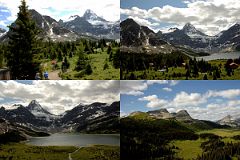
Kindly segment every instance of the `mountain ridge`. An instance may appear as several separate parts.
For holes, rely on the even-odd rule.
[[[111,39],[119,39],[119,35],[120,31],[118,20],[117,22],[109,22],[106,20],[96,15],[93,11],[87,10],[86,11],[84,15],[86,17],[81,17],[78,15],[73,15],[71,20],[69,21],[64,21],[60,19],[59,21],[58,21],[51,17],[47,15],[43,15],[38,12],[34,9],[30,9],[29,12],[34,22],[35,21],[37,25],[37,27],[43,32],[38,36],[45,40],[49,40],[50,39],[54,41],[74,41],[80,38],[84,38],[88,37],[96,39],[102,38]],[[9,32],[9,31],[2,33],[2,28],[0,31],[0,41],[7,41],[7,36],[3,36],[10,33]],[[13,26],[15,24],[15,20],[11,25]],[[91,20],[91,23],[87,22]]]
[[[192,48],[196,51],[205,52],[217,52],[231,49],[234,50],[240,45],[240,25],[236,23],[236,24],[232,26],[228,29],[219,33],[222,33],[215,36],[209,36],[195,28],[191,23],[188,23],[181,29],[176,28],[172,29],[170,27],[170,32],[164,33],[163,34],[160,30],[157,34],[153,30],[152,33],[152,37],[154,37],[159,40],[167,42],[173,45],[188,47]],[[144,45],[141,41],[144,37],[145,36],[141,36],[140,30],[141,26],[136,22],[132,19],[128,18],[121,22],[121,35],[121,41],[123,41],[123,45],[125,46],[129,46]],[[136,39],[141,40],[137,44]],[[127,29],[131,29],[128,32]],[[148,26],[143,26],[146,27]]]
[[[51,113],[46,110],[35,100],[34,100],[29,103],[29,105],[25,107],[22,105],[16,105],[16,109],[7,110],[3,107],[0,108],[0,118],[3,118],[15,123],[23,125],[31,128],[49,132],[70,132],[74,131],[81,132],[93,132],[97,130],[103,133],[112,132],[114,133],[119,131],[118,126],[118,122],[120,111],[120,105],[119,101],[115,102],[111,104],[97,102],[90,104],[86,105],[80,104],[76,106],[72,109],[68,111],[61,115],[55,115]],[[109,131],[103,128],[108,126]],[[99,122],[99,119],[103,119],[103,120]],[[111,126],[114,128],[112,130]],[[103,124],[104,122],[105,126]]]

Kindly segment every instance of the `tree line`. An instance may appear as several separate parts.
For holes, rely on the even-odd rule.
[[[218,66],[210,64],[210,63],[204,60],[196,60],[196,58],[191,58],[181,53],[181,51],[175,51],[170,54],[157,54],[135,53],[121,52],[121,58],[120,56],[121,64],[121,79],[157,79],[157,77],[149,77],[149,71],[162,72],[163,76],[169,73],[169,68],[172,67],[172,73],[164,79],[173,79],[185,77],[186,80],[193,78],[198,78],[200,73],[204,73],[203,80],[207,80],[210,78],[207,76],[211,76],[213,80],[217,80],[217,79],[221,78],[222,70],[223,66],[228,76],[234,75],[235,68],[231,67],[232,63],[237,63],[235,64],[240,65],[240,58],[232,60],[233,59],[228,59],[224,65],[219,64]],[[185,67],[185,72],[175,72],[173,69],[179,67]],[[138,75],[135,74],[136,71],[143,71],[142,74]]]
[[[109,55],[109,61],[113,63],[113,65],[116,69],[120,67],[119,59],[120,55],[120,51],[118,50],[115,52],[111,49],[120,45],[118,42],[102,39],[101,40],[79,39],[75,41],[63,42],[54,42],[49,39],[49,41],[43,41],[39,36],[41,31],[36,24],[32,19],[27,7],[25,0],[22,0],[20,5],[18,14],[15,22],[9,26],[8,38],[5,44],[0,45],[0,67],[7,66],[11,71],[11,75],[12,79],[34,79],[37,72],[43,72],[40,65],[44,59],[55,60],[58,62],[62,62],[60,66],[55,67],[60,68],[64,71],[70,67],[69,58],[72,58],[74,56],[79,56],[78,61],[76,64],[75,70],[80,70],[84,69],[86,74],[91,74],[92,70],[91,66],[87,58],[87,54],[95,54],[103,52],[107,46],[107,52]],[[109,66],[105,66],[105,70],[106,68]]]

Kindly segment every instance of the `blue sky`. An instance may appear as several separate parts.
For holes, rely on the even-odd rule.
[[[162,7],[166,5],[170,5],[176,7],[186,7],[186,4],[181,0],[121,0],[121,8],[127,8],[129,9],[133,7],[136,7],[144,9],[150,9],[154,7]]]
[[[33,9],[37,10],[40,14],[44,15],[48,15],[57,20],[57,21],[61,19],[66,20],[68,20],[69,17],[73,15],[77,15],[82,16],[87,9],[91,9],[92,10],[99,16],[104,18],[109,21],[116,21],[120,19],[120,0],[106,0],[102,1],[96,0],[45,0],[26,0],[29,7],[29,9]],[[3,28],[7,29],[7,25],[10,25],[16,18],[17,13],[18,11],[18,7],[20,4],[20,0],[0,0],[0,27]]]
[[[175,81],[179,83],[173,84],[169,81],[151,81],[145,81],[137,82],[121,81],[121,109],[122,115],[128,114],[135,111],[145,111],[154,110],[162,108],[167,108],[171,112],[176,112],[180,110],[187,110],[193,118],[212,120],[217,120],[222,118],[228,115],[240,114],[240,81]]]
[[[120,100],[119,87],[119,81],[90,81],[86,80],[72,81],[63,80],[59,81],[0,81],[0,107],[2,106],[8,109],[14,109],[13,104],[21,104],[26,106],[33,100],[37,100],[41,104],[43,108],[54,114],[60,114],[67,110],[69,110],[81,103],[84,104],[90,104],[95,102],[99,102],[111,104],[113,102]]]
[[[236,23],[240,21],[240,14],[239,10],[240,8],[239,0],[178,0],[121,0],[121,20],[128,18],[132,18],[136,21],[141,25],[145,25],[152,29],[156,32],[160,30],[164,32],[168,32],[168,28],[177,27],[180,29],[187,23],[189,22],[195,26],[199,30],[211,36],[215,35],[228,28]]]

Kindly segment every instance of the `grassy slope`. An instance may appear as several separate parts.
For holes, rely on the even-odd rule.
[[[202,148],[201,150],[200,146],[203,141],[199,139],[194,141],[192,140],[177,141],[173,141],[172,144],[173,144],[179,148],[179,150],[176,149],[175,151],[177,152],[177,157],[183,158],[189,160],[187,159],[192,159],[198,157],[196,156],[202,153]]]
[[[77,147],[69,146],[34,146],[28,145],[21,143],[11,143],[13,144],[1,145],[0,148],[0,159],[2,160],[6,159],[7,160],[9,159],[14,160],[67,160],[69,156],[69,153],[73,153],[72,156],[73,160],[75,159],[80,160],[85,160],[89,159],[98,160],[106,159],[111,160],[116,160],[120,159],[120,147],[116,146],[103,146],[97,145],[99,146],[84,147],[79,150],[75,152],[78,148]]]
[[[168,69],[168,73],[164,73],[164,75],[162,72],[151,70],[150,69],[145,71],[137,71],[133,72],[136,76],[140,76],[141,75],[145,72],[147,73],[147,79],[164,79],[168,80],[172,79],[177,80],[185,80],[186,78],[185,76],[179,77],[172,77],[172,75],[175,71],[175,73],[180,73],[184,75],[186,74],[186,72],[185,67],[181,67],[173,68],[175,67],[171,67]],[[209,63],[213,66],[219,66],[220,64],[222,65],[221,70],[221,78],[218,79],[223,80],[240,80],[240,66],[239,68],[234,70],[234,75],[230,76],[227,76],[227,74],[225,70],[224,65],[225,64],[227,60],[215,60],[213,61],[209,61]],[[188,79],[190,80],[202,80],[205,74],[206,73],[199,73],[199,76],[195,78],[196,77],[192,77]],[[207,76],[209,80],[212,80],[213,78],[213,76],[208,74]],[[128,75],[129,76],[131,73],[128,74]],[[125,72],[124,74],[126,74]]]
[[[22,160],[26,159],[31,160],[64,160],[68,159],[68,153],[74,152],[76,149],[76,147],[58,147],[54,146],[44,147],[27,145],[20,143],[11,143],[13,144],[9,144],[0,146],[0,159],[7,159],[11,157],[13,158],[10,160]]]
[[[107,53],[107,48],[105,48],[103,52],[95,54],[89,54],[87,55],[90,60],[90,62],[93,72],[91,75],[83,75],[82,77],[80,76],[79,75],[80,72],[74,71],[76,65],[77,59],[78,61],[78,56],[76,55],[71,58],[68,57],[68,60],[70,64],[70,67],[67,72],[62,75],[62,78],[65,79],[75,79],[75,80],[79,79],[106,80],[112,79],[115,80],[119,80],[120,78],[120,69],[115,69],[112,64],[112,62],[107,61],[109,68],[103,70],[107,58],[108,60],[109,56]],[[42,60],[43,70],[51,71],[52,71],[51,62],[52,61],[46,60]],[[61,62],[59,62],[57,64],[61,69]],[[113,52],[115,53],[117,49],[118,48],[113,48]],[[60,68],[59,70],[59,72],[61,72]]]
[[[76,160],[90,160],[88,159],[95,160],[120,160],[120,147],[116,146],[105,146],[98,145],[94,146],[81,148],[76,152],[72,154],[72,158]]]
[[[172,144],[173,144],[179,148],[179,150],[174,150],[176,151],[178,156],[185,159],[192,159],[197,157],[197,155],[202,153],[202,149],[200,147],[201,143],[205,141],[201,139],[199,139],[194,141],[190,140],[178,141],[173,141]],[[226,142],[240,142],[240,140],[235,140],[230,137],[232,137],[236,135],[240,135],[240,130],[226,129],[214,129],[212,130],[205,130],[198,132],[198,134],[205,133],[212,133],[217,135],[223,137],[223,141]]]

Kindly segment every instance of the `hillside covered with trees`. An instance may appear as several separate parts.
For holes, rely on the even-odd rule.
[[[36,79],[119,79],[119,70],[120,66],[119,61],[120,54],[119,43],[113,40],[97,39],[89,37],[89,38],[84,37],[73,41],[52,41],[51,39],[43,40],[40,35],[44,32],[37,26],[35,21],[32,18],[25,1],[23,0],[19,8],[19,12],[17,16],[17,20],[9,26],[9,29],[6,40],[0,44],[0,68],[8,67],[10,69],[11,79],[27,79],[31,80]],[[51,77],[51,73],[55,73],[55,76]],[[50,74],[46,77],[44,73]]]

